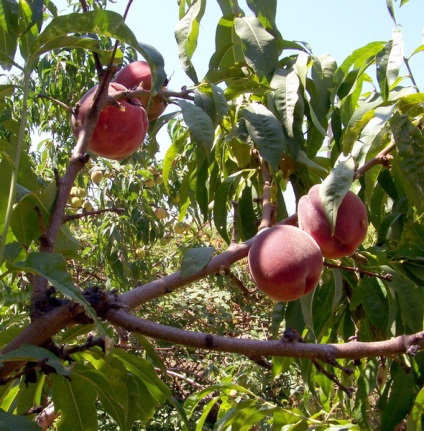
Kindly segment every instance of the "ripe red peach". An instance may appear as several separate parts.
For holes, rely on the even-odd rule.
[[[311,236],[297,227],[288,225],[278,225],[261,232],[255,239],[249,251],[248,262],[251,275],[258,289],[275,300],[288,302],[295,300],[311,292],[316,286],[320,278],[323,266],[323,257],[319,247]]]
[[[120,100],[114,105],[108,105],[102,110],[96,127],[88,146],[88,151],[95,155],[115,160],[121,160],[129,156],[138,149],[143,142],[145,138],[148,127],[148,121],[147,114],[145,110],[137,99],[132,99],[128,100]],[[71,124],[74,135],[78,138],[79,134],[83,128],[87,112],[91,106],[98,86],[96,85],[87,92],[80,100],[76,118],[72,116]],[[127,88],[118,83],[113,82],[109,84],[108,92],[110,96],[122,91],[127,91]]]
[[[361,244],[366,236],[368,225],[368,220],[366,208],[360,198],[351,191],[346,194],[338,209],[334,233],[332,236],[330,224],[326,217],[321,199],[319,193],[320,185],[318,184],[311,188],[308,194],[300,198],[298,205],[298,219],[299,227],[313,237],[321,249],[323,256],[329,258],[339,258],[353,254]]]
[[[135,61],[123,67],[116,75],[113,81],[121,84],[130,89],[142,88],[150,91],[152,83],[152,78],[150,66],[147,61]],[[150,98],[150,95],[143,95],[138,98],[143,107],[145,108],[148,114],[149,121],[152,121],[158,118],[164,111],[166,107],[166,104],[163,99],[157,96]]]

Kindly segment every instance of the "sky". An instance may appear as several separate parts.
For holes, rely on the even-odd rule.
[[[331,54],[339,64],[354,50],[370,42],[380,40],[386,41],[391,39],[391,34],[395,25],[387,10],[386,0],[279,0],[277,8],[277,26],[286,40],[306,41],[310,44],[315,54]],[[134,0],[126,22],[139,40],[152,45],[160,51],[165,59],[165,67],[168,75],[172,75],[170,86],[177,90],[184,85],[192,85],[191,81],[180,68],[174,31],[178,18],[178,9],[177,0]],[[405,53],[408,57],[423,41],[424,19],[424,0],[411,0],[399,9],[400,0],[393,0],[397,22],[403,33],[405,44]],[[199,45],[193,59],[200,80],[206,73],[210,57],[214,50],[215,29],[221,13],[216,0],[208,0],[205,15],[201,21]],[[419,87],[424,90],[424,51],[414,57],[411,63],[412,68],[419,71],[417,78]],[[122,14],[126,4],[126,0],[119,0],[111,7]],[[252,14],[245,4],[245,0],[238,0],[246,15]]]

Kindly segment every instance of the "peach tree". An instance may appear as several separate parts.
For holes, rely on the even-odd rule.
[[[80,0],[62,14],[51,0],[0,0],[0,95],[0,259],[1,317],[0,419],[3,429],[38,430],[177,429],[368,430],[421,429],[424,404],[423,306],[424,302],[424,137],[424,97],[413,74],[411,59],[422,54],[424,47],[404,47],[398,26],[390,39],[359,46],[339,65],[332,56],[316,54],[309,44],[284,39],[276,23],[277,0],[267,2],[218,0],[222,15],[216,25],[214,52],[204,77],[199,77],[193,62],[207,0],[181,0],[175,22],[176,46],[188,82],[181,88],[173,88],[164,53],[138,40],[135,31],[125,24],[132,2],[120,13],[108,10],[108,1]],[[305,243],[291,232],[300,233],[296,205],[318,183],[321,187],[310,206],[322,205],[322,214],[311,219],[312,209],[305,210],[306,223],[326,223],[330,237],[352,237],[358,205],[343,214],[342,228],[337,226],[344,198],[353,194],[365,207],[366,235],[352,251],[323,258],[322,271],[311,289],[280,302],[269,297],[252,280],[248,268],[257,265],[258,239],[276,225],[292,225],[277,238],[284,257],[278,261],[279,246],[265,256],[265,273],[287,264]],[[150,117],[145,141],[124,157],[116,156],[128,137],[126,113],[143,110],[143,126],[149,107],[160,105],[161,116]],[[149,66],[150,76],[108,93],[109,85],[126,65],[141,61]],[[89,151],[105,112],[109,112],[103,139],[107,146],[101,157]],[[93,96],[81,122],[79,100],[89,91]],[[296,282],[310,262],[306,260],[289,272]],[[163,157],[157,154],[165,131],[168,145]],[[396,24],[396,4],[387,0],[388,11]],[[247,260],[252,244],[257,253]]]

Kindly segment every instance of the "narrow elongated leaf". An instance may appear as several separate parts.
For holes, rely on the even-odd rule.
[[[402,420],[407,414],[411,408],[417,392],[415,387],[414,376],[413,372],[406,372],[400,365],[391,365],[397,369],[392,371],[393,380],[390,385],[386,386],[382,399],[380,399],[379,408],[381,408],[381,430],[393,430]]]
[[[4,28],[9,34],[14,36],[14,38],[18,36],[20,32],[19,27],[19,3],[15,0],[0,0],[0,26]]]
[[[422,420],[424,413],[424,388],[421,389],[416,398],[412,409],[409,415],[407,425],[407,431],[421,430],[423,425]]]
[[[97,431],[97,424],[96,393],[94,387],[84,378],[75,373],[70,380],[58,375],[51,375],[52,392],[52,396],[56,412],[61,412],[60,420],[57,425],[59,431],[66,431],[70,430],[77,431]]]
[[[280,123],[271,111],[261,104],[256,103],[252,103],[244,109],[242,114],[246,122],[248,132],[258,149],[261,156],[270,166],[273,172],[278,171],[278,166],[282,156],[287,150],[284,134]]]
[[[346,158],[341,158],[337,165],[332,169],[327,177],[321,185],[319,192],[322,203],[323,203],[324,211],[329,222],[332,232],[334,232],[337,216],[338,209],[344,197],[349,190],[352,184],[354,171],[355,167],[355,163],[351,155]]]
[[[244,12],[241,9],[238,3],[238,0],[217,0],[218,3],[221,9],[223,17],[224,16],[228,16],[233,15],[240,14],[244,16]]]
[[[134,34],[125,23],[121,15],[115,12],[102,10],[96,10],[83,13],[75,13],[55,17],[40,35],[35,39],[30,48],[31,59],[34,60],[42,54],[50,50],[73,47],[79,43],[86,45],[90,42],[87,37],[82,37],[82,42],[77,42],[76,37],[70,35],[78,33],[87,35],[92,33],[114,38],[135,48],[150,63],[154,85],[151,87],[156,91],[160,89],[166,77],[166,75],[163,69],[164,63],[163,58],[159,52],[153,47],[138,42]]]
[[[242,173],[239,172],[226,178],[218,187],[215,193],[215,198],[213,212],[213,218],[215,226],[222,238],[228,243],[230,243],[230,239],[228,235],[227,227],[228,221],[227,219],[228,215],[228,197],[232,188],[237,185]]]
[[[399,159],[395,159],[394,165],[398,171],[398,176],[402,182],[409,200],[420,212],[424,211],[424,178],[422,168],[424,165],[424,137],[422,132],[419,128],[415,126],[409,121],[401,118],[398,122],[403,123],[394,131],[394,137],[399,153]]]
[[[191,60],[196,49],[200,22],[204,14],[206,4],[206,0],[195,0],[191,5],[183,18],[181,18],[176,27],[175,32],[175,36],[178,44],[179,58],[186,73],[193,81],[196,85],[198,81],[197,75]]]
[[[289,137],[294,138],[294,133],[293,131],[295,119],[295,108],[299,98],[298,92],[300,85],[300,81],[298,75],[293,67],[289,67],[284,69],[276,69],[270,84],[273,89],[274,98],[277,110],[278,110],[281,116],[282,122]]]
[[[18,42],[17,38],[8,33],[4,27],[0,25],[0,65],[3,69],[8,70],[12,69],[11,68],[14,63],[14,59],[17,47],[17,42]]]
[[[234,27],[234,16],[224,16],[219,20],[216,32],[215,42],[216,50],[210,59],[208,76],[211,76],[212,71],[227,69],[232,70],[237,63],[245,64],[245,59],[240,38],[237,34]]]
[[[384,101],[388,100],[391,85],[393,85],[398,77],[400,68],[403,62],[404,46],[401,32],[397,30],[393,32],[393,40],[388,42],[382,50],[376,55],[377,77],[380,87],[381,94]]]
[[[215,130],[212,120],[205,111],[197,106],[184,100],[179,100],[178,103],[181,109],[184,121],[188,127],[193,141],[203,146],[205,149],[210,150],[214,142]]]
[[[181,264],[181,278],[187,278],[203,269],[209,262],[212,256],[214,249],[213,247],[199,247],[188,249],[184,254]]]
[[[374,62],[373,58],[384,48],[386,42],[372,42],[356,50],[344,60],[340,67],[335,71],[334,80],[335,85],[331,93],[331,99],[333,103],[336,96],[341,88],[342,84],[347,88],[343,88],[343,93],[349,92],[351,88],[355,83],[358,76],[369,66]],[[349,71],[352,67],[355,71],[354,75],[356,78],[348,82],[347,78],[349,77]],[[342,98],[342,93],[338,95]]]
[[[123,380],[118,377],[116,371],[110,367],[108,369],[108,373],[106,374],[99,370],[92,369],[78,364],[75,367],[72,378],[77,375],[82,382],[86,381],[87,387],[92,387],[95,391],[104,409],[117,423],[121,430],[125,430],[133,424],[128,423],[128,413],[127,409],[128,397],[128,389]]]
[[[71,369],[65,367],[62,363],[59,358],[50,351],[43,348],[37,346],[24,344],[20,347],[7,353],[0,355],[0,362],[15,361],[40,361],[53,368],[58,374],[67,376],[71,374]]]
[[[32,252],[28,254],[27,259],[23,262],[19,262],[14,265],[22,271],[40,275],[47,279],[51,285],[64,295],[82,305],[89,316],[97,322],[100,329],[102,328],[97,318],[96,314],[77,287],[73,284],[71,275],[66,268],[66,262],[62,255],[54,253]]]
[[[15,430],[26,431],[40,431],[40,427],[34,422],[29,418],[5,412],[4,410],[0,410],[0,429],[3,431]]]
[[[277,64],[278,60],[278,53],[276,39],[264,29],[260,21],[255,17],[241,17],[235,19],[235,31],[242,41],[244,56],[247,63],[257,74],[260,79],[271,76],[271,75]]]
[[[396,24],[396,20],[394,10],[393,4],[393,0],[386,0],[386,5],[390,15],[395,24]]]
[[[273,414],[278,408],[271,405],[258,405],[257,400],[244,400],[246,401],[241,401],[233,408],[229,409],[227,413],[220,419],[218,421],[214,428],[218,431],[222,431],[228,429],[242,431],[248,431],[257,426],[259,422],[268,416]]]

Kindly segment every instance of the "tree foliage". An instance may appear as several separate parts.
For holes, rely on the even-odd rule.
[[[62,15],[51,0],[0,0],[0,64],[5,74],[0,89],[0,260],[1,316],[0,421],[5,429],[111,430],[154,429],[215,430],[369,430],[422,429],[424,402],[423,310],[424,306],[424,136],[424,99],[410,67],[410,59],[424,51],[422,44],[407,55],[397,26],[390,41],[372,42],[356,49],[339,65],[332,56],[315,54],[308,44],[284,39],[276,25],[277,0],[253,1],[217,0],[223,15],[216,24],[215,47],[206,76],[199,77],[193,62],[207,0],[180,0],[175,34],[181,66],[187,75],[187,86],[179,91],[161,86],[166,76],[166,60],[154,47],[141,43],[120,14],[108,10],[107,1],[80,1]],[[367,239],[354,255],[338,260],[327,260],[319,285],[312,293],[290,303],[275,302],[258,292],[248,274],[246,255],[259,230],[277,223],[297,224],[290,208],[318,182],[325,211],[333,227],[340,201],[349,189],[358,194],[366,206],[370,223]],[[88,156],[85,151],[98,115],[107,100],[103,90],[94,101],[93,118],[82,137],[75,141],[69,122],[79,98],[96,83],[103,89],[121,66],[140,58],[149,61],[153,76],[151,95],[167,101],[169,109],[149,126],[148,137],[140,150],[121,162]],[[158,159],[158,133],[166,129],[170,144],[162,159]],[[396,23],[396,8],[409,2],[387,1],[388,11]],[[90,180],[93,170],[103,174],[99,182]],[[46,137],[35,145],[34,135],[41,132]],[[156,215],[159,207],[166,211],[165,219]],[[79,197],[80,205],[72,205],[71,197]]]

